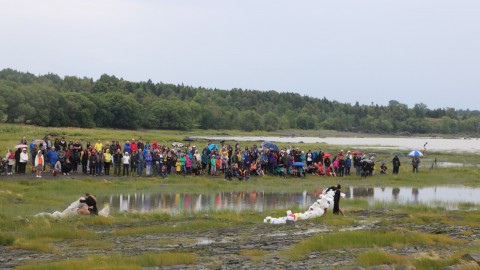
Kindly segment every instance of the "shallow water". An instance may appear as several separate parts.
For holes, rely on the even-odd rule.
[[[221,140],[238,141],[267,141],[287,143],[313,143],[335,145],[347,145],[356,147],[358,148],[349,150],[362,150],[363,147],[368,148],[391,149],[401,149],[406,151],[405,154],[410,150],[423,150],[425,143],[428,143],[425,147],[428,151],[451,151],[474,152],[480,152],[480,138],[437,138],[429,137],[399,138],[377,137],[373,138],[353,137],[348,138],[344,137],[297,137],[267,136],[263,137],[259,136],[213,136],[209,137],[205,136],[196,136],[191,138],[204,139],[210,139],[217,142]]]
[[[103,203],[109,203],[112,210],[135,212],[144,212],[157,211],[175,214],[183,212],[204,212],[220,210],[231,210],[238,211],[247,210],[260,211],[279,209],[305,209],[315,202],[320,192],[309,192],[305,191],[300,193],[286,192],[271,193],[257,192],[225,192],[214,194],[191,194],[171,193],[149,194],[123,194],[100,198]],[[422,188],[402,187],[398,188],[386,187],[382,188],[378,187],[367,188],[363,187],[352,187],[344,189],[346,196],[345,200],[357,198],[364,198],[371,204],[387,204],[391,203],[408,204],[415,204],[419,203],[431,206],[445,206],[451,209],[455,209],[459,203],[465,203],[480,204],[480,188],[456,187],[445,187],[428,187]]]

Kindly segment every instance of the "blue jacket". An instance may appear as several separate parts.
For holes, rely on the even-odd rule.
[[[58,160],[58,156],[56,151],[51,149],[49,151],[48,149],[47,156],[47,160],[53,167],[55,164]]]
[[[347,159],[345,161],[345,166],[347,167],[351,167],[352,163],[352,161],[348,156]]]

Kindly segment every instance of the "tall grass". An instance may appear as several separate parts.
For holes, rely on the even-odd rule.
[[[248,257],[250,260],[255,261],[260,261],[265,258],[268,253],[267,251],[258,249],[243,249],[245,250],[240,250],[240,255],[243,256]]]
[[[13,244],[15,240],[15,238],[13,234],[12,233],[8,233],[0,232],[0,245],[4,246],[8,246]]]
[[[465,241],[450,238],[444,235],[436,235],[413,232],[397,231],[346,231],[344,232],[335,232],[325,235],[316,235],[308,239],[295,244],[290,250],[286,250],[283,254],[291,259],[296,260],[302,259],[310,253],[316,251],[322,251],[340,249],[363,248],[383,247],[395,245],[397,247],[414,244],[459,244]]]
[[[102,269],[106,270],[111,269],[141,269],[144,267],[163,267],[177,265],[187,265],[196,264],[198,260],[198,256],[193,253],[181,253],[169,252],[167,253],[153,253],[134,256],[91,256],[81,259],[72,259],[53,262],[39,263],[29,264],[17,267],[16,269],[25,270],[61,270],[66,269],[73,270],[96,269]]]
[[[356,264],[359,265],[368,267],[369,266],[379,265],[383,264],[404,265],[408,264],[410,260],[408,257],[403,256],[389,253],[384,250],[374,249],[367,252],[359,254],[356,258]]]

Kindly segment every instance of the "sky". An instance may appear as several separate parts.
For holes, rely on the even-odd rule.
[[[248,0],[227,1],[223,0],[42,0],[0,0],[0,69],[9,68],[38,75],[53,73],[63,76],[89,77],[97,80],[104,73],[131,81],[151,81],[229,90],[233,88],[296,93],[343,103],[388,105],[391,99],[410,106],[422,103],[431,109],[444,108],[479,110],[480,70],[480,0],[403,0],[399,1],[365,0],[324,1]]]

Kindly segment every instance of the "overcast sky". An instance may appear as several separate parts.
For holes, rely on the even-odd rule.
[[[0,0],[0,69],[9,68],[38,75],[52,73],[97,79],[104,73],[131,81],[152,81],[222,89],[228,90],[234,88],[285,91],[347,103],[387,105],[390,100],[396,100],[411,107],[424,102],[430,109],[447,108],[479,110],[480,70],[480,0],[415,0],[379,1],[365,0],[325,1],[245,0],[230,1],[220,0],[130,0]]]

